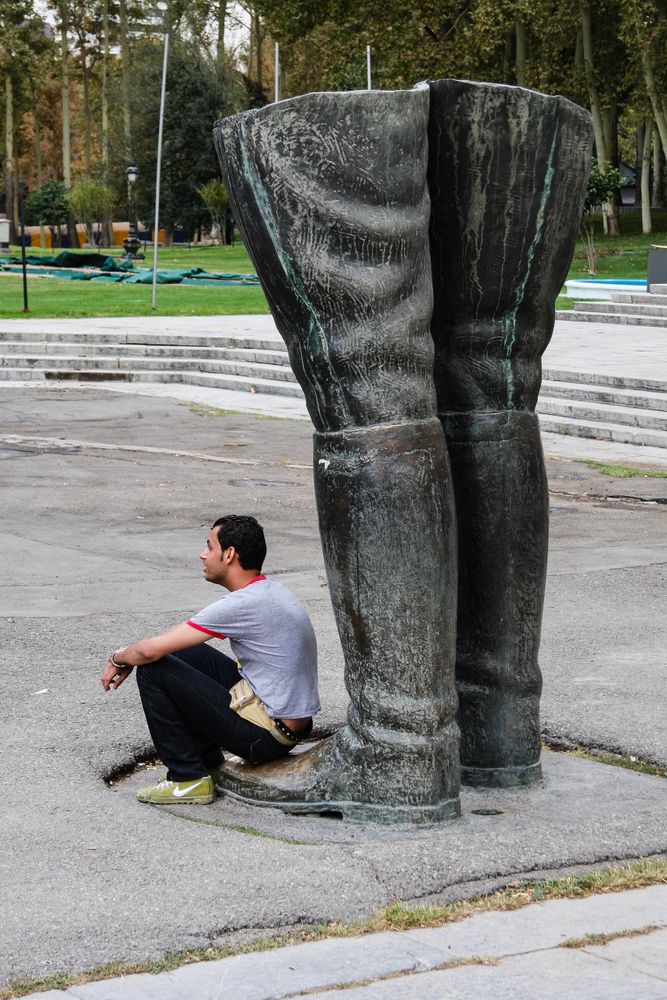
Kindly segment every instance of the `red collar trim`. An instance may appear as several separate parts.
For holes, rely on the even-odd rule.
[[[245,589],[245,587],[250,586],[250,585],[260,581],[266,580],[266,576],[261,574],[248,581],[248,583],[241,589]]]

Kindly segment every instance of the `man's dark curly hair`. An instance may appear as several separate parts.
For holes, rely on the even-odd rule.
[[[226,515],[214,521],[213,528],[218,528],[218,538],[222,551],[233,546],[237,553],[241,567],[246,570],[251,569],[261,570],[267,551],[263,528],[254,517],[247,515]]]

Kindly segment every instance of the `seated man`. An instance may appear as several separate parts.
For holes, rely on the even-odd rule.
[[[156,750],[168,769],[166,780],[137,792],[138,800],[154,804],[213,802],[215,782],[223,760],[221,747],[251,762],[264,762],[285,755],[312,730],[312,716],[319,711],[316,638],[306,611],[297,599],[279,583],[260,574],[267,548],[262,527],[252,516],[229,515],[215,521],[201,556],[207,581],[224,586],[230,593],[169,631],[114,651],[101,675],[104,690],[117,689],[136,666],[140,668],[137,677],[143,708]],[[238,662],[205,644],[211,638],[228,638]]]

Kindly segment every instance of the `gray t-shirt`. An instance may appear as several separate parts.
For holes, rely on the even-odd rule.
[[[269,716],[279,718],[302,718],[315,715],[320,709],[317,681],[317,650],[315,634],[306,610],[294,595],[279,583],[259,575],[244,587],[209,605],[190,619],[188,624],[217,638],[228,638],[239,665],[240,673],[250,684],[267,709]]]

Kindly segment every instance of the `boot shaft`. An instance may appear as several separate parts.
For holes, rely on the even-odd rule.
[[[435,347],[435,380],[439,411],[523,409],[534,410],[541,381],[541,358],[553,331],[555,301],[569,267],[580,222],[592,148],[591,116],[567,100],[516,87],[454,80],[430,81],[429,152],[428,176],[431,201],[430,243],[434,293],[432,331]]]
[[[279,330],[288,348],[292,367],[304,391],[315,429],[322,430],[431,417],[435,407],[432,379],[433,349],[429,329],[433,301],[427,239],[430,207],[426,183],[428,94],[425,90],[310,94],[226,119],[216,124],[214,135],[232,205]]]

